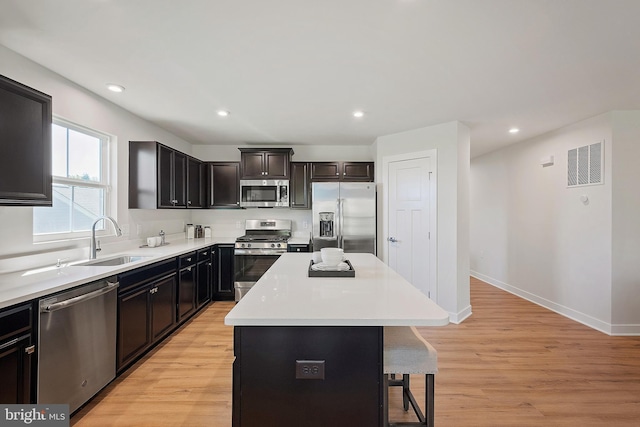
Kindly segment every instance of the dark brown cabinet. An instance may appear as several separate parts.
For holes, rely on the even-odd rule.
[[[0,76],[0,205],[39,206],[52,206],[52,97],[1,75]]]
[[[32,378],[35,378],[35,347],[33,343],[33,333],[32,329],[33,321],[33,305],[29,303],[0,310],[0,404],[26,404],[35,402],[34,395],[35,388],[32,383]]]
[[[240,191],[239,187],[240,175],[240,164],[237,162],[207,162],[208,190],[208,207],[213,208],[240,208]]]
[[[288,244],[287,249],[288,252],[310,252],[311,246],[310,242],[309,244]]]
[[[234,291],[234,243],[228,244],[218,244],[214,246],[214,283],[213,296],[214,300],[233,300],[235,296]]]
[[[176,262],[175,258],[126,272],[119,276],[118,305],[117,367],[119,373],[140,356],[170,333],[176,327]]]
[[[310,173],[312,181],[352,181],[373,182],[375,178],[374,173],[374,162],[354,162],[346,161],[344,162],[315,162],[311,163],[311,171]]]
[[[382,380],[383,348],[382,327],[362,326],[355,327],[295,326],[234,326],[233,394],[232,425],[236,427],[261,426],[298,426],[313,427],[340,426],[383,426],[383,396],[381,384]],[[310,379],[303,368],[296,372],[296,367],[308,363],[322,363],[325,367],[323,376]]]
[[[204,163],[199,160],[192,157],[187,157],[187,183],[186,190],[187,188],[186,204],[187,208],[203,208],[205,205],[206,171]]]
[[[185,155],[162,145],[158,145],[158,190],[159,196],[158,203],[158,207],[165,208],[182,208],[186,207],[186,172],[187,168]]]
[[[193,252],[179,257],[179,266],[178,299],[178,323],[182,322],[195,313],[196,305],[196,278],[197,274],[196,263],[197,263],[196,252]]]
[[[290,208],[295,209],[311,209],[311,186],[310,171],[311,163],[305,162],[291,162],[290,185]]]
[[[266,150],[248,149],[240,148],[241,154],[241,179],[288,179],[289,175],[290,159],[293,154],[293,150],[289,148],[281,149],[270,149]]]
[[[163,145],[155,141],[130,141],[129,146],[129,208],[149,209],[164,208],[200,208],[204,206],[204,167],[202,162],[183,153]]]
[[[213,275],[213,255],[212,257],[213,249],[211,248],[198,250],[197,257],[198,261],[197,266],[197,276],[196,299],[196,309],[199,309],[211,300],[211,295]]]

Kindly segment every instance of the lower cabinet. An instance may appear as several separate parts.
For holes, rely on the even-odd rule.
[[[196,286],[197,284],[196,251],[188,254],[180,256],[179,265],[178,300],[178,322],[180,323],[184,321],[193,314],[195,313],[196,307]]]
[[[176,295],[177,283],[175,258],[124,273],[119,276],[120,286],[118,296],[118,327],[117,350],[117,371],[120,372],[174,329],[176,325]]]
[[[35,377],[35,347],[33,343],[34,335],[32,330],[33,320],[33,303],[29,303],[0,310],[0,404],[27,404],[35,402],[35,388],[32,381]]]
[[[213,272],[213,257],[212,259],[213,248],[206,248],[198,251],[197,257],[198,261],[197,266],[196,306],[196,309],[199,309],[208,303],[211,299]]]
[[[214,267],[213,296],[214,300],[233,300],[235,296],[234,295],[234,252],[235,244],[231,243],[229,244],[218,244],[214,246]]]
[[[310,242],[309,244],[288,244],[287,249],[288,252],[310,252],[311,246]]]

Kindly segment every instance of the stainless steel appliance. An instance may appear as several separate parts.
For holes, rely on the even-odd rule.
[[[313,248],[317,251],[324,247],[338,247],[343,248],[345,252],[357,252],[376,253],[376,190],[375,183],[342,183],[312,183],[313,229]]]
[[[279,257],[283,253],[287,252],[287,242],[291,235],[291,220],[245,220],[245,235],[236,239],[234,254],[234,278],[235,300],[239,301],[271,266]]]
[[[69,404],[70,413],[75,411],[113,379],[116,373],[116,301],[118,284],[114,276],[39,300],[39,347],[37,404]]]
[[[240,207],[289,207],[289,180],[240,180]]]

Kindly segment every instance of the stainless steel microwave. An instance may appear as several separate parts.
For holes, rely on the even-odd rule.
[[[289,207],[289,180],[240,180],[240,206],[245,208],[258,207]]]

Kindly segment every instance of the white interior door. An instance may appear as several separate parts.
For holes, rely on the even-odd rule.
[[[430,183],[431,161],[430,156],[412,159],[388,162],[388,232],[387,241],[388,265],[428,296],[435,300],[435,284],[431,284],[431,238],[431,188]]]

